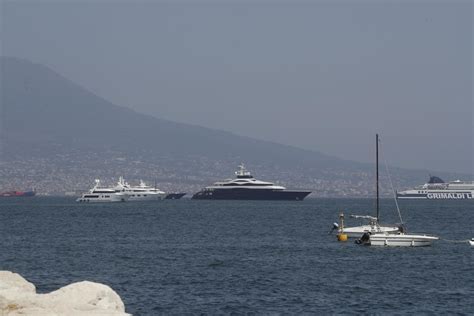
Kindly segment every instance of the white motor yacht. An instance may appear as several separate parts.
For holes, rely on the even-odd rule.
[[[82,194],[82,196],[75,201],[80,202],[92,203],[99,202],[124,202],[128,200],[129,196],[122,192],[116,192],[116,190],[110,188],[100,187],[100,180],[96,178],[94,187],[86,193]]]
[[[121,192],[128,195],[129,201],[144,201],[161,200],[166,197],[166,193],[156,188],[149,186],[145,182],[141,180],[138,186],[133,186],[126,182],[123,177],[120,177],[118,183],[113,189],[117,192]]]

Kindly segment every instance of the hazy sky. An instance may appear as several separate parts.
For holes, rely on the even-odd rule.
[[[158,117],[230,131],[235,133],[321,151],[351,160],[373,161],[374,133],[382,134],[385,155],[390,163],[398,166],[474,173],[473,46],[473,4],[469,1],[396,1],[221,1],[102,1],[1,1],[2,54],[21,57],[47,65],[76,82],[111,101]]]

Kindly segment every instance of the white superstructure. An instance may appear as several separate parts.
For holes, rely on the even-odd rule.
[[[92,203],[99,202],[124,202],[128,200],[129,196],[125,193],[121,192],[117,192],[115,189],[103,187],[100,187],[100,180],[96,178],[94,187],[86,193],[82,194],[82,196],[75,201],[80,202]]]
[[[120,192],[128,195],[128,201],[144,201],[161,200],[166,197],[166,193],[156,188],[149,186],[145,182],[141,180],[138,186],[131,185],[125,181],[123,177],[120,177],[117,185],[113,188],[116,192]]]
[[[423,185],[420,186],[413,189],[397,192],[397,198],[402,199],[474,199],[474,182],[468,182],[457,180],[446,183],[440,177],[430,176],[429,181]]]
[[[236,178],[234,179],[228,179],[221,181],[216,182],[211,186],[205,188],[212,189],[228,189],[243,188],[241,187],[252,189],[282,190],[285,190],[286,188],[282,186],[277,185],[273,184],[275,183],[258,180],[253,177],[250,172],[246,170],[244,164],[239,165],[239,170],[235,172]]]

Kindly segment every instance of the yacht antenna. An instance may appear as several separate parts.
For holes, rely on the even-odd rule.
[[[377,220],[379,223],[379,151],[379,136],[380,135],[376,134],[376,214]]]

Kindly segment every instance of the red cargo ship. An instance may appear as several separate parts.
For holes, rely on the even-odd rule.
[[[0,194],[0,197],[31,197],[36,195],[36,192],[34,191],[9,191],[5,192],[1,192]]]

